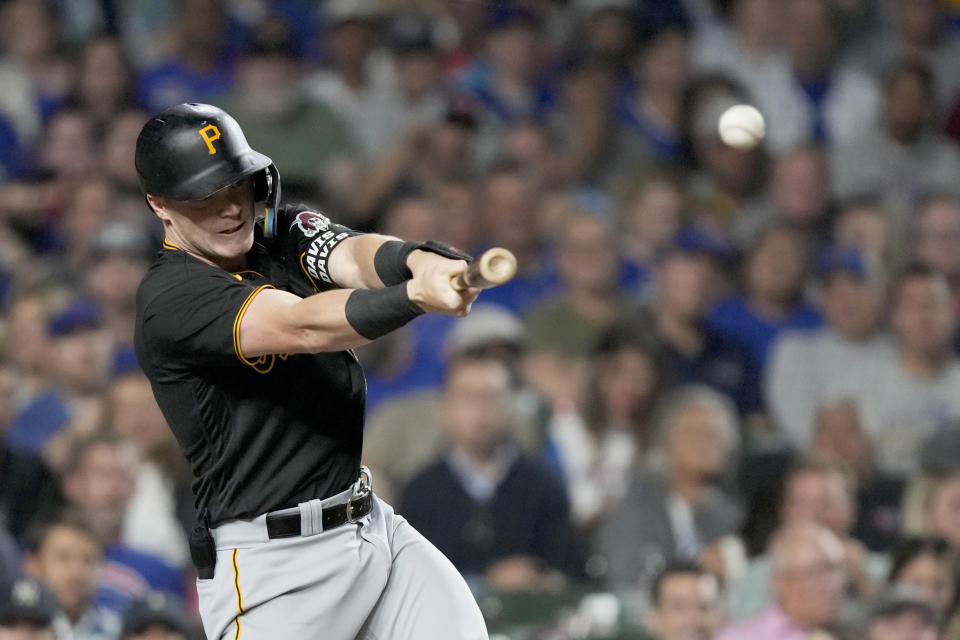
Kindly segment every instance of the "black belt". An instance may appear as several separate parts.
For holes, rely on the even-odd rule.
[[[326,531],[345,524],[354,522],[369,514],[372,509],[372,491],[367,490],[363,493],[352,497],[344,503],[322,509],[321,515],[322,529]],[[270,539],[301,536],[301,514],[297,511],[289,514],[273,513],[267,514],[266,519],[267,532]]]

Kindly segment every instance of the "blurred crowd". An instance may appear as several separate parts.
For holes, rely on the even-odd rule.
[[[133,163],[135,140],[148,115],[185,100],[217,104],[237,118],[251,145],[277,163],[286,199],[320,208],[338,222],[411,240],[441,239],[473,254],[497,245],[515,252],[521,270],[512,282],[484,292],[467,318],[426,316],[359,351],[369,384],[364,460],[373,471],[375,489],[449,557],[470,583],[493,630],[507,594],[589,593],[571,607],[556,607],[522,637],[556,638],[956,640],[960,631],[960,2],[945,0],[2,0],[0,21],[0,638],[147,639],[198,637],[193,569],[186,542],[194,519],[189,471],[132,353],[135,292],[162,239],[160,224],[144,202]],[[729,148],[718,138],[718,116],[738,102],[755,105],[766,118],[767,138],[753,151]]]

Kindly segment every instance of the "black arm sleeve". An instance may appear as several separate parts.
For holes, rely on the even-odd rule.
[[[301,205],[292,206],[288,205],[281,210],[277,221],[278,235],[276,249],[285,265],[288,278],[288,287],[292,293],[304,297],[322,291],[341,288],[330,276],[328,260],[332,251],[345,239],[362,234],[342,225],[331,222],[327,216]]]

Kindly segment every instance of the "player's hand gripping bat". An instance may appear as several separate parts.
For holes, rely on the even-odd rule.
[[[506,283],[515,276],[517,268],[517,260],[513,253],[504,248],[492,248],[470,262],[465,270],[451,276],[451,286],[459,292],[471,287],[485,289]]]

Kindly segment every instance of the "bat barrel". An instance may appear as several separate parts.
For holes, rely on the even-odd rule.
[[[484,289],[506,283],[514,277],[517,267],[517,262],[515,257],[509,250],[501,248],[495,248],[487,251],[468,265],[467,269],[452,278],[451,283],[455,290],[461,290],[471,287]]]

